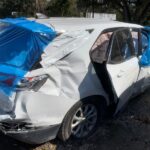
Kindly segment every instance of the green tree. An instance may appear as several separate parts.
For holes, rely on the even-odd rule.
[[[59,17],[68,16],[77,16],[78,14],[76,4],[76,0],[51,0],[48,4],[47,8],[47,12],[49,16],[61,16]]]
[[[1,0],[0,5],[0,17],[2,18],[7,17],[11,17],[12,12],[18,12],[20,13],[24,16],[28,16],[32,15],[32,17],[35,12],[35,1],[33,0],[12,0],[14,1],[10,0]]]
[[[100,0],[77,0],[77,2],[78,10],[83,13],[83,16],[86,17],[86,15],[88,12],[92,12],[92,17],[94,17],[94,13],[96,12],[100,12],[99,13],[103,11],[103,9],[106,5],[106,2],[108,1]],[[106,9],[104,9],[105,11],[106,13]]]
[[[78,0],[77,3],[77,7],[80,13],[83,13],[83,16],[86,17],[87,12],[89,12],[91,2],[88,0]]]
[[[48,1],[46,0],[35,0],[36,2],[36,12],[39,12],[45,14],[46,12],[45,11],[47,10],[45,10],[48,3]]]
[[[119,19],[124,20],[122,21],[137,23],[143,24],[147,24],[149,19],[150,19],[150,1],[148,0],[107,0],[107,3],[109,7],[107,8],[113,8],[117,13],[120,17]]]
[[[94,18],[94,12],[101,13],[99,12],[108,13],[116,13],[117,15],[118,20],[129,22],[144,24],[150,24],[150,0],[50,0],[48,3],[47,0],[0,0],[0,18],[9,17],[10,17],[12,12],[18,12],[23,16],[34,16],[36,12],[41,11],[39,12],[45,13],[50,16],[61,16],[59,17],[65,16],[69,17],[76,16],[82,16],[86,17],[87,12],[92,12]]]

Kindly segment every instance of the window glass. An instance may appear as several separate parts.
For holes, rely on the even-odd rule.
[[[142,52],[143,52],[147,49],[149,42],[148,43],[148,38],[146,34],[146,33],[143,32],[141,36],[143,37],[141,37],[142,39]]]
[[[135,55],[135,53],[133,49],[133,44],[131,34],[129,30],[125,29],[124,30],[120,30],[114,33],[113,44],[112,42],[111,53],[111,58],[110,58],[112,63],[117,63],[125,60],[130,58],[131,56]]]
[[[112,32],[108,32],[101,34],[98,38],[96,42],[94,44],[91,50],[90,54],[92,61],[99,63],[103,63],[101,62],[106,61],[107,57],[106,59],[106,55],[110,41],[112,34]]]
[[[139,41],[138,43],[139,40],[138,35],[138,31],[132,31],[131,33],[133,42],[134,50],[135,50],[135,54],[138,55],[139,47]]]
[[[119,42],[117,37],[115,35],[113,42],[111,56],[111,61],[116,62],[122,61],[123,59],[123,57],[122,57],[119,45],[118,41]]]

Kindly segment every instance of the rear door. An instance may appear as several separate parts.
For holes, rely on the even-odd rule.
[[[113,33],[112,42],[110,47],[110,51],[109,58],[107,65],[107,70],[109,74],[114,90],[116,95],[119,100],[117,108],[117,111],[126,103],[133,93],[133,88],[134,84],[137,80],[139,73],[139,61],[136,55],[130,30],[127,28],[123,28],[125,29],[120,29]]]

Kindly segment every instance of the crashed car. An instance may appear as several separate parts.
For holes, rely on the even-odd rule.
[[[95,19],[84,19],[72,18],[68,19],[64,18],[60,19],[55,18],[30,21],[22,18],[20,19],[4,19],[0,20],[0,106],[0,130],[5,134],[21,141],[32,144],[39,144],[58,137],[64,141],[68,140],[69,138],[82,139],[92,134],[95,130],[97,126],[101,124],[108,114],[116,115],[123,108],[132,97],[136,96],[146,90],[150,85],[150,29],[142,26],[133,24],[110,21],[103,21]]]

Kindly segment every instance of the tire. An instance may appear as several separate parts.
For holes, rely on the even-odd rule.
[[[106,103],[99,103],[91,101],[79,101],[72,107],[65,117],[63,121],[57,137],[63,141],[67,141],[70,137],[77,140],[79,139],[80,140],[85,138],[88,137],[93,134],[96,129],[97,125],[101,122],[106,111]]]

